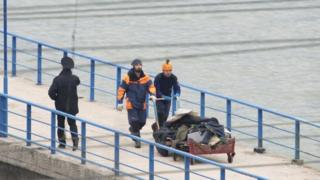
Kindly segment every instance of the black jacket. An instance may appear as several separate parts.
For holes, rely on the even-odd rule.
[[[73,115],[77,114],[79,111],[78,106],[78,102],[77,87],[80,83],[80,81],[78,77],[72,74],[71,70],[69,69],[65,69],[61,71],[61,72],[58,76],[54,78],[53,82],[49,89],[48,93],[51,99],[55,101],[55,103],[56,109]]]
[[[160,98],[164,95],[165,96],[171,96],[172,89],[173,87],[174,95],[182,93],[180,91],[180,85],[179,85],[177,77],[173,74],[169,77],[164,76],[164,74],[162,73],[160,73],[155,77],[154,84],[156,88],[156,93],[158,98]]]

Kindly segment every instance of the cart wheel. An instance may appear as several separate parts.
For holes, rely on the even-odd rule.
[[[192,158],[190,162],[191,162],[191,165],[194,165],[195,163],[195,159]]]
[[[228,153],[227,156],[228,154],[228,163],[232,163],[233,159],[232,155]]]
[[[233,158],[235,155],[235,153],[227,153],[228,159],[228,163],[232,163],[233,162]]]
[[[177,154],[175,153],[173,153],[173,160],[176,161],[177,161]]]

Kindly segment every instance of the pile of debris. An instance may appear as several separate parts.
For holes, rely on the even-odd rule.
[[[189,152],[186,142],[190,139],[194,142],[198,144],[202,144],[209,145],[212,149],[216,148],[219,144],[223,144],[227,142],[226,139],[231,138],[231,133],[220,124],[216,118],[203,118],[199,117],[196,113],[191,110],[179,109],[174,116],[170,119],[159,129],[156,124],[153,124],[153,136],[156,142],[165,145],[184,151]],[[157,151],[163,156],[167,156],[170,155],[168,151],[157,147]]]

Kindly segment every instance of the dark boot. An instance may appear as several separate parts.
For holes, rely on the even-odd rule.
[[[134,132],[132,128],[132,127],[129,128],[130,134],[135,136],[140,137],[140,132]],[[135,144],[135,148],[141,148],[141,142],[136,140],[132,138],[132,140],[133,140]]]
[[[60,143],[58,146],[58,148],[63,149],[65,149],[66,146],[65,143]]]
[[[135,143],[135,148],[141,148],[141,142],[138,140],[136,140]],[[140,131],[136,133],[136,136],[140,137]]]
[[[135,148],[141,148],[141,142],[139,141],[135,141]]]
[[[78,149],[79,139],[77,136],[76,138],[72,138],[73,143],[73,147],[72,150],[75,151]]]

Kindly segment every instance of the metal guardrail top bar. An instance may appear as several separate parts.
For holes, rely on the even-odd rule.
[[[149,145],[152,145],[175,153],[184,157],[185,157],[213,165],[219,167],[220,169],[227,170],[244,175],[250,177],[262,180],[267,178],[265,178],[260,176],[254,175],[236,168],[226,166],[226,165],[210,160],[197,156],[188,153],[163,145],[135,136],[125,133],[115,129],[104,126],[98,124],[79,117],[68,114],[57,110],[46,107],[42,105],[25,100],[9,95],[1,93],[0,92],[0,97],[10,99],[27,105],[31,107],[35,107],[59,115],[65,116],[65,117],[74,119],[81,122],[81,123],[85,123],[98,128],[113,132],[126,137],[138,140]]]
[[[74,52],[73,51],[68,49],[62,48],[57,47],[43,42],[34,40],[33,39],[21,36],[11,33],[8,32],[8,35],[13,36],[26,41],[31,42],[35,44],[41,44],[43,46],[60,51],[75,55],[89,60],[92,60],[105,64],[117,67],[121,67],[120,68],[129,70],[130,69],[124,66],[121,66],[114,63],[108,62],[104,60],[99,59],[94,57],[92,57],[82,54]],[[0,30],[1,33],[4,33],[2,32],[4,31]]]
[[[305,119],[287,114],[275,111],[262,106],[257,105],[230,97],[228,96],[222,95],[218,93],[208,92],[210,91],[205,90],[181,83],[180,84],[181,86],[186,88],[192,90],[208,95],[217,97],[222,99],[229,100],[233,102],[257,109],[261,109],[262,111],[266,112],[286,118],[296,121],[300,121],[301,122],[315,127],[320,128],[320,125],[319,125],[312,123]],[[130,68],[123,66],[117,64],[93,57],[88,56],[80,53],[77,53],[67,49],[61,48],[42,42],[34,40],[30,38],[20,36],[16,34],[10,33],[8,31],[8,35],[36,44],[40,44],[43,46],[54,49],[64,52],[72,54],[89,60],[93,60],[98,62],[104,64],[116,67],[123,69],[129,70]],[[4,31],[0,30],[1,34],[2,33]],[[152,74],[149,76],[154,77]]]

